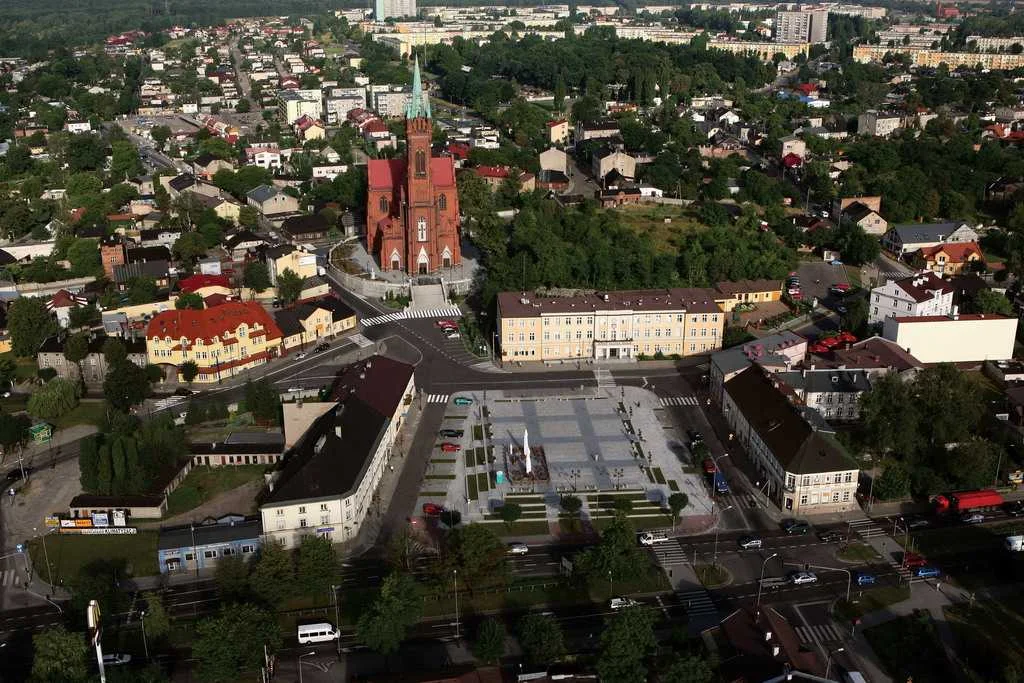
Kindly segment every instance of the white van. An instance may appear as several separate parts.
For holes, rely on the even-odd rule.
[[[339,632],[330,623],[318,623],[314,624],[299,625],[297,631],[297,639],[300,644],[317,643],[330,642],[339,638]]]
[[[1024,536],[1018,535],[1016,536],[1007,536],[1004,541],[1007,551],[1016,552],[1024,551]]]

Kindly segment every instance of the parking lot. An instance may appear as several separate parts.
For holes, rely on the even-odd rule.
[[[800,263],[797,269],[804,301],[812,302],[814,298],[822,305],[834,310],[841,302],[841,298],[829,292],[829,288],[837,284],[845,284],[851,286],[845,269],[841,266],[833,266],[823,261],[808,261]]]

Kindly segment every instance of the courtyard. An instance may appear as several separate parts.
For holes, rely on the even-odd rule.
[[[635,387],[599,387],[574,390],[483,391],[453,395],[448,403],[441,430],[461,430],[462,437],[446,437],[439,435],[422,483],[416,510],[421,513],[427,503],[459,512],[464,522],[495,523],[495,530],[504,536],[562,535],[601,529],[617,510],[626,510],[637,529],[660,529],[673,527],[667,501],[673,493],[685,493],[689,501],[676,525],[697,530],[713,521],[711,502],[689,450],[666,432],[658,418],[659,402],[654,393]],[[522,516],[514,523],[503,522],[499,510],[507,503],[518,504]],[[577,496],[583,504],[578,514],[567,514],[560,502],[564,495]]]

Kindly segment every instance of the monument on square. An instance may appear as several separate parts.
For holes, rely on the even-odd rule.
[[[537,445],[532,448],[529,444],[528,429],[524,429],[523,441],[521,447],[514,443],[510,444],[505,454],[508,479],[514,484],[534,483],[544,481],[549,481],[549,472],[543,446]]]

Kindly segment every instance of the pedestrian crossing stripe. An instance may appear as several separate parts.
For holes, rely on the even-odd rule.
[[[361,322],[364,327],[368,327],[380,324],[407,319],[438,318],[457,318],[462,316],[461,308],[455,306],[421,309],[408,309],[392,313],[385,314],[364,319]]]
[[[7,586],[9,585],[14,586],[17,582],[17,569],[9,569],[4,571],[0,577],[0,585]]]
[[[427,402],[433,404],[443,404],[448,403],[449,395],[434,394],[430,394],[428,397]]]
[[[351,341],[361,348],[365,348],[374,345],[374,342],[370,340],[361,334],[355,334],[350,337]]]
[[[680,593],[678,595],[678,599],[685,609],[688,615],[694,615],[717,614],[718,610],[710,596],[706,590],[697,590]]]
[[[795,630],[802,643],[825,642],[833,642],[842,640],[842,636],[834,625],[830,624],[819,624],[821,625],[800,626],[796,626]]]
[[[659,399],[662,406],[699,406],[699,401],[696,396],[684,396],[666,397]]]

